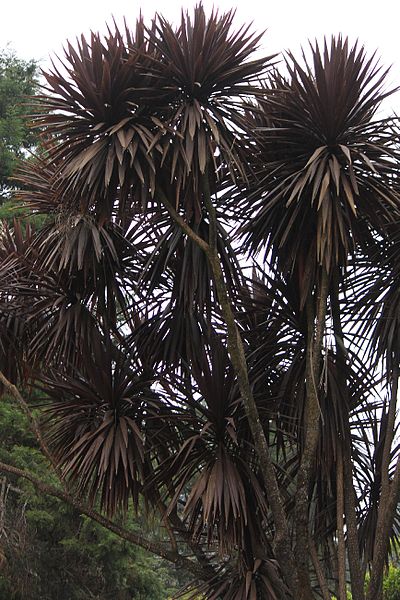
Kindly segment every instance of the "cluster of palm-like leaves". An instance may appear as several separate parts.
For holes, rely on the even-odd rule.
[[[255,114],[253,126],[256,131],[260,165],[260,174],[255,183],[255,191],[244,199],[248,217],[244,228],[246,247],[254,251],[260,250],[271,251],[283,271],[293,273],[298,280],[303,301],[315,282],[316,271],[320,265],[329,273],[338,265],[345,266],[359,244],[365,245],[389,222],[393,221],[393,211],[399,210],[394,167],[399,158],[390,119],[374,118],[388,92],[384,90],[385,72],[355,44],[351,49],[346,39],[333,39],[330,48],[325,41],[323,50],[317,45],[311,46],[312,64],[301,64],[289,53],[285,61],[289,74],[287,78],[277,73],[265,90],[265,98],[260,103],[260,112]]]
[[[269,59],[246,60],[254,52],[259,38],[243,30],[232,32],[232,12],[221,16],[214,12],[207,20],[203,8],[195,8],[193,23],[188,15],[182,15],[181,26],[176,29],[159,16],[148,29],[140,19],[134,35],[126,29],[125,37],[117,30],[103,39],[93,33],[89,42],[82,38],[76,49],[69,43],[64,66],[71,76],[67,78],[56,67],[46,76],[49,94],[43,97],[44,116],[36,121],[54,139],[49,151],[49,158],[58,168],[55,185],[63,190],[82,194],[81,205],[94,208],[100,219],[110,219],[117,203],[121,219],[130,206],[149,208],[157,194],[166,194],[171,202],[185,206],[185,212],[200,221],[203,206],[201,176],[209,178],[212,186],[226,168],[245,172],[240,137],[244,130],[243,115],[236,108],[241,98],[252,97],[258,90],[253,81],[264,70]]]
[[[389,371],[398,360],[398,261],[395,228],[400,208],[396,170],[399,164],[395,121],[375,117],[384,96],[384,74],[362,49],[338,37],[327,47],[311,46],[312,62],[300,64],[290,53],[286,60],[287,76],[264,74],[272,59],[253,58],[259,39],[246,28],[232,30],[233,13],[206,15],[201,4],[175,28],[159,15],[148,28],[140,18],[134,31],[111,31],[103,38],[96,33],[67,46],[62,66],[47,74],[36,123],[45,134],[43,154],[22,167],[22,202],[31,212],[47,215],[42,229],[23,232],[18,224],[0,231],[0,366],[10,380],[35,383],[45,392],[45,422],[49,444],[68,484],[80,495],[112,515],[139,503],[140,496],[160,509],[177,533],[208,557],[216,575],[198,589],[210,600],[276,600],[288,593],[272,545],[275,525],[271,516],[268,487],[260,473],[258,458],[226,345],[226,332],[207,255],[169,216],[176,211],[202,240],[215,243],[247,358],[249,378],[274,465],[291,532],[296,498],[296,478],[304,445],[306,402],[306,366],[310,321],[304,308],[310,296],[316,303],[320,273],[325,270],[329,279],[328,308],[318,387],[321,418],[318,452],[310,482],[309,532],[330,581],[334,581],[337,510],[337,455],[347,443],[354,458],[361,548],[370,561],[381,459],[374,451],[385,431],[374,428],[374,418],[386,405],[378,394],[377,360],[390,356]],[[251,277],[246,274],[237,246],[245,248],[254,266]],[[372,359],[360,360],[365,338],[372,339]],[[363,327],[354,327],[355,314],[363,305]],[[210,204],[215,206],[218,224],[214,232]],[[385,278],[376,278],[377,264],[385,268]],[[268,260],[260,267],[262,249]],[[371,279],[371,286],[354,283]]]

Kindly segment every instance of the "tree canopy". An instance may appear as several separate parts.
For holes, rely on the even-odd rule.
[[[0,50],[0,198],[4,200],[8,196],[11,189],[15,188],[15,183],[11,179],[15,172],[18,160],[24,157],[24,151],[31,149],[37,144],[38,135],[28,126],[27,117],[32,110],[32,97],[38,89],[38,66],[35,60],[27,61],[20,59],[10,48]]]
[[[354,600],[377,600],[382,592],[383,571],[399,531],[400,460],[396,419],[400,353],[398,329],[399,126],[397,116],[381,117],[379,111],[387,95],[386,72],[363,47],[340,36],[311,45],[310,58],[286,54],[281,71],[275,57],[256,54],[260,38],[246,26],[235,30],[233,13],[207,15],[200,4],[175,27],[158,14],[148,25],[139,17],[134,31],[114,29],[67,44],[62,67],[49,70],[34,125],[45,132],[43,153],[22,167],[20,202],[47,219],[40,228],[3,227],[0,248],[0,365],[3,383],[29,412],[30,408],[16,388],[37,387],[43,395],[40,421],[32,421],[38,440],[61,485],[45,489],[111,529],[132,510],[142,505],[158,513],[165,533],[157,540],[134,536],[145,547],[193,573],[192,597],[200,593],[208,600],[276,600],[345,599],[349,583]],[[28,473],[2,462],[0,470],[40,483]]]

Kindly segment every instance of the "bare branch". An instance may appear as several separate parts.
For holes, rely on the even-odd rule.
[[[54,458],[51,453],[44,439],[38,422],[31,410],[28,404],[20,393],[16,386],[7,379],[0,370],[0,381],[13,398],[15,399],[27,418],[31,430],[35,436],[44,455],[50,462],[61,481],[63,480],[62,476]]]
[[[199,566],[191,560],[174,551],[167,549],[164,542],[151,540],[142,535],[135,533],[124,528],[97,512],[73,495],[52,485],[45,483],[36,477],[31,473],[0,461],[0,471],[4,473],[8,473],[17,477],[21,477],[31,482],[37,491],[47,496],[57,498],[76,509],[79,514],[85,515],[105,528],[111,531],[119,537],[148,551],[174,564],[178,567],[184,569],[200,579],[207,579],[210,574],[207,570]]]

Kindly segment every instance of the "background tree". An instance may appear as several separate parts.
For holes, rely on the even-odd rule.
[[[60,500],[37,492],[30,482],[19,479],[18,487],[3,478],[0,483],[0,553],[2,558],[0,576],[0,593],[5,597],[15,600],[21,600],[28,597],[32,600],[58,599],[79,600],[94,598],[101,600],[112,598],[135,600],[164,600],[178,590],[185,580],[185,573],[178,574],[164,562],[103,528],[88,517],[81,516],[74,508]],[[37,445],[37,441],[29,428],[26,417],[6,394],[0,402],[1,427],[0,432],[1,447],[0,460],[20,468],[27,468],[45,483],[54,484],[57,480],[49,470],[46,460]],[[130,521],[129,527],[134,531],[149,529],[140,515]]]
[[[38,65],[34,60],[26,61],[19,59],[11,49],[7,48],[0,51],[0,194],[3,201],[8,197],[11,190],[15,188],[15,182],[11,180],[15,172],[18,161],[26,155],[25,151],[34,148],[37,143],[38,138],[35,132],[28,126],[27,117],[32,111],[32,101],[29,97],[34,95],[38,88]]]

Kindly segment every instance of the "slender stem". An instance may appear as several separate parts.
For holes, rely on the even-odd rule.
[[[172,552],[178,552],[178,548],[177,533],[182,538],[192,551],[194,556],[199,564],[211,574],[211,573],[216,574],[208,559],[200,545],[196,543],[189,531],[186,529],[184,524],[179,517],[176,510],[176,507],[170,512],[162,500],[159,490],[155,488],[153,492],[156,498],[156,503],[160,513],[163,522],[170,538]],[[176,491],[171,481],[168,485],[170,497],[174,497]]]
[[[322,269],[317,301],[316,316],[315,324],[313,300],[310,294],[306,304],[308,332],[307,341],[306,370],[306,401],[304,419],[305,437],[304,446],[297,478],[296,503],[295,509],[296,525],[296,557],[299,573],[300,585],[298,593],[299,600],[309,600],[312,596],[312,592],[309,571],[309,533],[308,529],[309,491],[310,482],[318,444],[320,427],[320,410],[318,385],[320,369],[322,340],[324,335],[328,293],[329,289],[329,278],[326,270]]]
[[[58,466],[54,457],[50,451],[48,446],[42,434],[40,426],[37,420],[33,414],[28,404],[15,385],[10,382],[0,370],[0,381],[11,396],[15,399],[25,415],[27,417],[30,428],[37,440],[44,456],[46,457],[52,466],[56,474],[64,486],[64,480],[61,471]]]
[[[324,600],[331,600],[331,596],[325,575],[321,566],[314,540],[310,535],[309,543],[310,553],[314,568],[322,594]]]
[[[400,494],[400,457],[399,455],[392,481],[389,480],[389,474],[382,476],[382,487],[379,505],[371,571],[371,576],[367,596],[368,600],[375,600],[382,589],[383,572],[389,544],[390,535]],[[399,373],[399,366],[396,361],[393,371],[390,405],[395,405],[397,401]],[[389,469],[389,462],[386,462],[386,468]],[[388,484],[384,484],[387,477]]]
[[[236,324],[226,287],[219,258],[215,255],[210,257],[210,262],[214,277],[218,297],[228,333],[228,349],[237,378],[242,399],[260,463],[260,468],[268,494],[268,498],[273,516],[275,529],[274,548],[282,570],[289,586],[294,594],[297,588],[296,577],[296,567],[290,541],[289,529],[282,499],[268,445],[248,378],[248,372],[243,343]]]
[[[345,491],[344,498],[344,506],[347,534],[347,545],[352,595],[354,600],[364,600],[365,596],[364,589],[364,579],[358,539],[358,530],[356,508],[356,495],[354,490],[351,445],[351,439],[348,394],[346,372],[346,353],[341,318],[339,299],[339,274],[337,270],[334,277],[334,288],[331,295],[331,301],[334,333],[337,341],[336,347],[338,379],[343,400],[343,417],[344,431],[340,432],[342,437],[341,457],[343,462],[344,486]]]
[[[296,598],[297,588],[297,570],[291,546],[289,530],[283,501],[281,496],[273,463],[270,454],[268,444],[261,422],[248,377],[248,370],[243,343],[236,322],[227,289],[216,245],[212,247],[196,234],[171,205],[165,195],[159,192],[159,197],[176,223],[181,226],[182,230],[205,252],[210,264],[214,279],[218,299],[221,307],[221,311],[227,328],[228,350],[237,379],[239,388],[259,460],[261,473],[268,491],[268,498],[275,525],[274,549],[282,571],[294,598]],[[216,231],[217,227],[215,211],[206,188],[206,203],[209,207],[210,232]]]
[[[17,477],[21,477],[31,482],[38,491],[47,496],[57,498],[76,509],[79,514],[85,515],[105,528],[111,531],[119,537],[173,563],[178,567],[186,570],[201,580],[205,580],[214,575],[213,571],[201,567],[189,559],[172,550],[167,549],[164,543],[158,541],[150,540],[141,535],[128,530],[108,519],[91,508],[69,493],[54,486],[43,482],[29,472],[4,463],[0,461],[0,471],[11,474]]]
[[[337,463],[336,467],[337,471],[336,480],[336,492],[337,498],[336,502],[337,506],[337,527],[338,549],[338,600],[346,600],[346,551],[344,529],[344,477],[343,454],[340,440],[337,445]]]
[[[345,422],[346,430],[343,459],[344,457],[344,474],[345,488],[346,492],[344,496],[345,502],[345,511],[347,534],[347,541],[348,557],[351,579],[351,590],[353,600],[365,600],[363,571],[360,553],[356,507],[356,495],[353,480],[353,465],[351,447],[350,422]]]
[[[171,522],[165,506],[162,504],[161,498],[157,498],[157,507],[160,513],[161,519],[165,527],[169,537],[172,551],[177,553],[178,549],[178,546],[174,529],[171,525]]]
[[[382,461],[382,488],[384,491],[388,490],[390,485],[389,472],[392,443],[394,438],[395,423],[397,403],[398,382],[399,376],[398,359],[396,356],[392,374],[391,389],[391,394],[387,418],[385,440]]]
[[[217,247],[217,222],[216,211],[212,201],[209,184],[208,173],[207,169],[203,179],[204,198],[209,218],[209,243],[211,251],[215,251]]]
[[[191,239],[208,255],[211,249],[209,245],[206,241],[193,231],[193,230],[177,211],[169,201],[167,197],[162,190],[158,187],[157,195],[173,219],[181,228],[184,233]]]
[[[208,580],[216,576],[216,571],[210,562],[210,558],[197,542],[186,528],[176,512],[172,512],[169,516],[170,522],[174,528],[175,533],[180,534],[181,537],[191,550],[198,563],[208,574]]]

